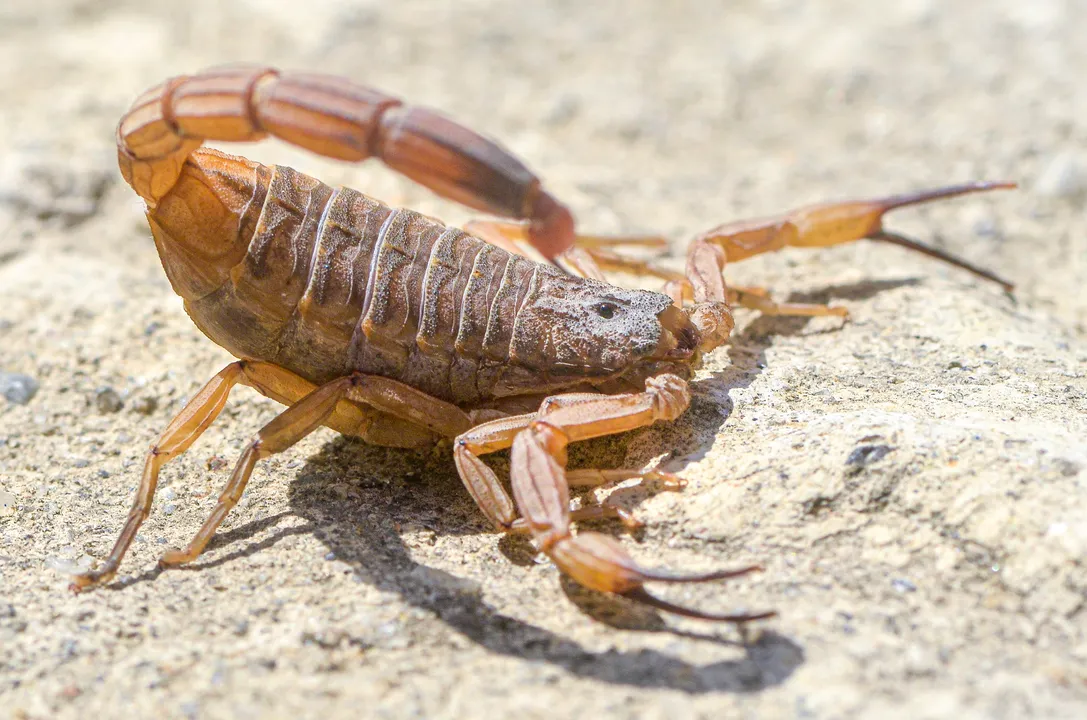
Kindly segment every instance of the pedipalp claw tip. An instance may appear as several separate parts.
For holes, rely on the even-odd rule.
[[[738,577],[756,572],[761,572],[765,569],[760,565],[753,565],[740,568],[714,571],[697,574],[675,574],[659,570],[649,570],[639,569],[639,573],[644,580],[671,583],[699,583]]]
[[[774,611],[764,611],[756,613],[729,613],[723,614],[706,612],[677,605],[651,594],[642,587],[638,587],[620,594],[628,599],[684,617],[712,621],[728,622],[740,624],[776,617],[778,613]]]

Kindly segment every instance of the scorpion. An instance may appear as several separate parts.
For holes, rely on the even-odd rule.
[[[581,585],[689,617],[740,623],[771,617],[775,612],[717,613],[677,605],[646,590],[647,582],[690,583],[735,577],[762,569],[756,565],[693,575],[643,568],[610,534],[571,530],[574,522],[611,517],[636,525],[629,512],[605,501],[572,507],[570,486],[598,486],[636,478],[682,488],[682,479],[657,469],[566,469],[568,444],[677,419],[690,405],[689,381],[707,354],[729,340],[735,304],[771,315],[849,316],[845,307],[776,302],[761,288],[727,286],[723,274],[727,263],[790,246],[823,247],[864,239],[895,243],[936,257],[1010,289],[1012,284],[977,266],[883,228],[882,215],[895,208],[978,191],[1014,187],[1014,183],[971,183],[886,198],[814,205],[764,219],[726,223],[701,235],[690,244],[684,272],[673,272],[621,254],[616,247],[667,243],[662,237],[581,235],[570,212],[523,163],[499,144],[439,114],[332,75],[281,72],[267,67],[229,66],[172,78],[141,94],[117,125],[117,149],[121,175],[141,198],[165,275],[198,329],[237,358],[192,396],[148,450],[141,481],[123,530],[100,568],[73,577],[73,592],[110,582],[149,511],[163,464],[187,450],[218,416],[234,386],[245,385],[287,407],[248,441],[213,510],[186,548],[162,554],[160,568],[195,561],[240,498],[258,460],[282,452],[321,426],[384,447],[417,448],[450,441],[456,469],[470,496],[498,532],[525,533],[559,570]],[[358,162],[372,156],[438,195],[492,216],[455,229],[410,209],[394,209],[349,187],[334,188],[286,166],[268,166],[200,146],[206,141],[255,142],[270,136],[333,159]],[[642,273],[665,280],[663,292],[624,289],[605,282],[603,271]],[[509,448],[509,490],[482,456]]]

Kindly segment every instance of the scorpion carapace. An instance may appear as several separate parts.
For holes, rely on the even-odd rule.
[[[147,217],[166,273],[199,329],[237,357],[189,401],[148,452],[142,482],[124,528],[102,568],[74,578],[76,591],[111,579],[149,510],[163,463],[185,451],[217,417],[234,385],[244,384],[288,406],[248,443],[208,520],[185,549],[164,554],[164,567],[196,559],[244,490],[256,460],[284,450],[321,425],[386,447],[419,447],[447,437],[466,489],[498,531],[530,533],[537,547],[578,583],[689,616],[744,622],[774,613],[715,614],[676,606],[645,591],[646,581],[697,582],[746,574],[758,566],[685,576],[642,569],[611,536],[570,530],[572,522],[616,516],[635,524],[626,511],[605,502],[571,509],[569,486],[598,486],[630,478],[657,479],[676,489],[683,483],[668,473],[646,469],[566,470],[567,444],[675,419],[690,403],[687,382],[705,354],[726,341],[733,326],[731,304],[771,314],[847,316],[844,307],[775,303],[762,289],[725,286],[725,263],[787,246],[826,246],[867,238],[905,244],[1011,288],[992,273],[882,229],[882,215],[895,207],[1012,184],[977,183],[885,199],[817,205],[763,220],[729,223],[698,237],[690,246],[685,274],[664,271],[616,252],[622,244],[662,244],[660,238],[607,238],[576,234],[571,215],[523,164],[500,146],[431,111],[412,107],[379,92],[331,77],[236,66],[173,78],[142,95],[118,125],[118,155],[123,176],[148,205]],[[461,231],[406,209],[393,209],[355,190],[331,187],[289,168],[267,166],[200,147],[205,140],[254,141],[273,135],[328,157],[357,161],[374,156],[441,195],[510,220],[474,221]],[[633,271],[665,278],[665,293],[621,289],[603,282],[602,270]],[[511,448],[510,493],[481,455]]]

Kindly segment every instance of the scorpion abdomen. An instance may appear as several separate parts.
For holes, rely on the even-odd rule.
[[[172,192],[149,214],[165,267],[199,265],[201,272],[186,272],[185,278],[203,278],[199,286],[174,287],[186,299],[186,309],[203,333],[238,357],[271,361],[319,384],[354,371],[393,377],[436,397],[467,405],[486,397],[510,363],[510,342],[519,308],[533,289],[537,272],[554,272],[411,210],[395,209],[350,188],[334,188],[295,170],[280,166],[269,167],[202,149],[191,156],[177,184],[189,209],[210,177],[229,172],[216,169],[227,162],[231,176],[252,178],[253,186],[244,193],[240,187],[227,219],[211,214],[201,230],[200,247],[210,245],[212,236],[227,252],[193,254],[186,232],[172,231]],[[194,211],[184,214],[191,224]]]

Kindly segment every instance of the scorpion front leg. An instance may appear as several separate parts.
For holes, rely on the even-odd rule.
[[[678,614],[704,619],[745,622],[774,616],[773,612],[729,614],[716,614],[680,607],[649,594],[644,587],[645,582],[657,581],[674,583],[699,582],[734,577],[761,570],[756,566],[691,575],[679,575],[640,567],[614,538],[593,532],[572,533],[566,466],[566,447],[572,442],[630,430],[649,425],[658,420],[672,420],[685,411],[690,401],[686,383],[675,375],[662,375],[647,380],[645,393],[610,396],[558,396],[547,401],[536,416],[513,440],[511,459],[511,482],[516,503],[538,547],[550,557],[561,570],[582,585],[598,591],[614,593]]]

